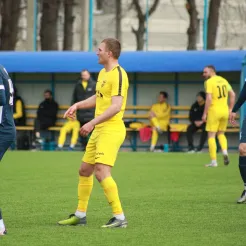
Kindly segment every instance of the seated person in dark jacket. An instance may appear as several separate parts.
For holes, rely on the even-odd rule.
[[[42,142],[40,131],[45,130],[46,130],[50,127],[55,125],[57,119],[58,105],[53,99],[52,96],[52,92],[49,90],[45,90],[44,95],[45,100],[39,104],[39,106],[37,112],[37,117],[35,121],[35,127],[34,132],[35,130],[36,141],[40,143]]]
[[[90,74],[88,70],[82,70],[81,75],[81,77],[75,86],[72,99],[72,103],[71,105],[78,102],[86,99],[94,95],[95,93],[96,82],[92,79]],[[80,123],[81,128],[84,124],[86,124],[87,123],[94,118],[95,111],[94,107],[89,109],[81,109],[77,110],[77,119]],[[87,144],[87,138],[81,137],[83,150],[85,148]]]
[[[199,147],[195,150],[198,151],[198,152],[202,150],[206,141],[207,137],[207,133],[205,129],[205,125],[206,125],[202,120],[202,116],[204,111],[206,96],[205,92],[202,91],[197,94],[197,98],[196,102],[192,105],[189,113],[189,117],[191,124],[188,126],[187,131],[187,139],[189,148],[188,152],[190,153],[194,153],[195,149],[193,143],[193,137],[194,133],[198,131],[200,129],[202,130]]]

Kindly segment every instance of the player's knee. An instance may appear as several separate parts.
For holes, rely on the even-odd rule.
[[[90,170],[92,169],[85,166],[86,165],[81,165],[80,169],[79,170],[79,175],[84,177],[88,177],[92,175],[93,171],[94,170]]]
[[[239,152],[240,156],[246,156],[246,143],[241,143],[239,146]]]
[[[100,182],[104,180],[105,178],[110,176],[111,175],[110,172],[110,167],[105,165],[99,164],[97,166],[96,164],[95,171],[95,175],[96,179]]]
[[[208,132],[208,138],[215,138],[216,134],[215,132]]]
[[[67,130],[63,128],[60,130],[60,134],[64,134],[62,135],[66,134]]]
[[[220,131],[217,133],[217,136],[224,135],[224,132]]]

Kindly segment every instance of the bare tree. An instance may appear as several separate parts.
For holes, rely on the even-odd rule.
[[[116,18],[115,16],[116,20],[116,37],[120,42],[121,40],[121,27],[122,11],[122,2],[121,0],[117,0],[116,3]]]
[[[0,50],[15,50],[18,34],[18,25],[20,14],[20,6],[21,0],[2,0],[0,1],[1,15],[1,21],[0,42]]]
[[[42,9],[41,26],[40,30],[41,46],[41,50],[58,50],[57,35],[57,27],[58,13],[60,4],[60,0],[42,0]]]
[[[140,5],[139,0],[132,0],[132,8],[133,6],[136,11],[138,20],[138,27],[136,30],[133,26],[132,29],[132,31],[134,34],[136,38],[137,48],[135,49],[139,50],[143,50],[144,46],[144,40],[145,26],[146,14],[148,13],[143,13],[143,12]],[[149,16],[151,16],[153,14],[157,7],[160,1],[161,0],[154,0],[154,1],[149,10]]]
[[[189,15],[189,26],[187,30],[188,40],[187,50],[196,50],[197,48],[197,34],[199,22],[198,17],[198,13],[195,0],[187,0],[186,7],[187,11]]]
[[[64,31],[63,46],[63,50],[72,50],[73,48],[73,28],[74,18],[73,14],[74,0],[64,0]]]
[[[209,11],[208,24],[207,43],[207,49],[212,50],[216,49],[215,48],[218,27],[219,17],[219,13],[221,2],[221,0],[210,0]]]
[[[232,49],[241,49],[245,48],[246,38],[246,36],[242,30],[245,30],[246,26],[246,14],[245,16],[246,9],[245,2],[243,1],[239,1],[233,2],[229,0],[223,0],[223,4],[220,8],[220,27],[223,32],[220,38],[221,46]]]

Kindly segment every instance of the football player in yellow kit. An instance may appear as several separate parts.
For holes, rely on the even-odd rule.
[[[161,91],[159,95],[158,102],[158,103],[152,105],[149,115],[150,115],[150,120],[152,128],[152,135],[151,142],[150,151],[154,151],[156,144],[158,140],[158,133],[161,133],[168,130],[170,119],[171,107],[166,101],[168,97],[167,93],[163,91]]]
[[[217,133],[218,139],[221,147],[224,159],[224,164],[227,165],[229,164],[229,160],[227,146],[227,140],[225,134],[226,129],[227,129],[229,114],[232,110],[235,100],[235,94],[232,88],[226,79],[220,76],[216,75],[216,71],[214,66],[210,65],[205,67],[203,71],[203,75],[205,79],[206,100],[204,112],[202,120],[206,122],[206,130],[208,133],[208,142],[209,150],[211,161],[212,162],[205,166],[210,167],[216,167],[218,166],[216,153],[217,151],[215,138]],[[229,108],[228,105],[228,94],[230,99],[229,104]]]
[[[79,172],[78,197],[78,206],[75,214],[70,215],[68,219],[57,222],[60,225],[86,225],[86,213],[90,196],[93,186],[93,176],[95,175],[105,193],[108,202],[112,208],[113,216],[106,224],[101,227],[106,228],[125,228],[128,224],[123,211],[120,200],[116,183],[111,175],[111,170],[116,160],[119,149],[124,141],[126,134],[126,129],[123,120],[122,120],[126,105],[129,84],[127,74],[123,68],[119,65],[118,60],[121,50],[121,45],[119,40],[108,38],[103,40],[99,46],[97,53],[100,64],[104,65],[104,68],[100,71],[97,82],[95,95],[83,101],[77,103],[70,107],[63,117],[69,116],[73,117],[75,110],[95,107],[95,118],[83,126],[80,130],[81,135],[85,136],[94,130],[88,142]]]

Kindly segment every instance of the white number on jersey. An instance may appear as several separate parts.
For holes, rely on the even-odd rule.
[[[10,96],[9,101],[9,105],[13,105],[13,101],[14,91],[13,84],[11,79],[8,79],[9,88]]]

